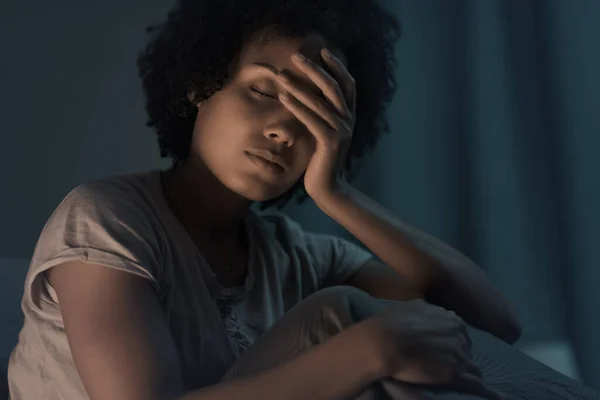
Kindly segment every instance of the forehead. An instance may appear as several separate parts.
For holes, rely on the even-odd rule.
[[[320,52],[322,48],[326,47],[333,52],[335,56],[341,60],[347,66],[347,62],[343,53],[318,33],[310,33],[302,37],[286,38],[278,38],[263,42],[256,40],[248,44],[240,56],[240,69],[255,63],[266,63],[274,66],[277,70],[289,72],[296,76],[310,86],[315,86],[296,66],[290,58],[293,53],[298,52],[311,59],[326,70],[328,70],[321,57]]]
[[[290,56],[295,52],[299,52],[322,65],[320,54],[322,48],[326,47],[333,51],[336,56],[346,63],[345,57],[339,49],[335,48],[334,44],[327,40],[319,33],[313,32],[300,37],[285,38],[277,38],[264,42],[257,40],[250,42],[243,53],[240,61],[245,61],[252,62],[257,60],[249,60],[255,57],[266,57],[273,61]]]

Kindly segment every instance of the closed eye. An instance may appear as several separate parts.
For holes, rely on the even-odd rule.
[[[259,90],[253,87],[251,87],[251,91],[257,96],[261,97],[262,98],[275,99],[275,96],[270,95]]]

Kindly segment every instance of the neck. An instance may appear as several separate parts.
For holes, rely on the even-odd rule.
[[[169,192],[166,196],[170,197],[171,207],[177,208],[176,212],[179,218],[183,219],[188,228],[215,241],[228,241],[237,238],[245,217],[252,202],[233,192],[222,184],[205,165],[193,165],[193,161],[187,161],[181,168],[165,173]]]

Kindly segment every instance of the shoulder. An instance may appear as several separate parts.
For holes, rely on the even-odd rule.
[[[71,190],[60,204],[58,208],[67,208],[75,206],[112,204],[132,205],[148,200],[150,197],[160,193],[158,172],[151,172],[150,173],[123,175],[110,177],[100,180],[93,181],[82,184]]]
[[[151,217],[160,192],[158,176],[153,173],[116,176],[89,182],[80,185],[71,190],[58,205],[50,217],[46,225],[45,230],[56,224],[62,224],[66,222],[75,223],[88,223],[109,224],[118,221],[136,224],[145,224]]]
[[[146,175],[129,175],[109,178],[80,185],[71,191],[61,202],[47,221],[37,241],[32,257],[27,281],[32,295],[35,288],[32,283],[43,272],[57,265],[73,261],[82,261],[93,264],[103,265],[126,271],[149,278],[158,290],[158,282],[162,274],[161,253],[164,240],[159,224],[148,204],[148,190],[144,186],[150,184]]]
[[[263,211],[255,213],[256,218],[260,221],[260,225],[271,233],[275,234],[284,232],[291,231],[303,232],[301,225],[283,212],[273,211]]]
[[[282,212],[274,211],[265,211],[254,214],[257,218],[259,226],[261,230],[261,236],[272,243],[276,243],[285,248],[304,249],[313,247],[328,240],[329,236],[307,231],[303,228],[301,224],[289,216]]]
[[[80,257],[91,258],[91,253],[120,254],[122,259],[141,258],[140,253],[156,255],[160,247],[157,233],[160,228],[152,206],[151,174],[140,174],[113,177],[83,184],[70,191],[57,207],[47,221],[39,237],[34,254],[34,260],[38,262],[64,255],[78,252]]]
[[[338,253],[358,249],[358,247],[349,241],[339,236],[333,234],[321,232],[312,232],[304,229],[301,224],[282,212],[272,211],[261,212],[256,214],[258,218],[264,235],[268,236],[271,241],[276,243],[288,250],[301,251],[307,252],[322,257],[325,253],[335,257]]]
[[[371,253],[351,241],[336,235],[325,233],[306,232],[300,224],[281,212],[265,212],[256,214],[260,220],[260,224],[263,228],[264,239],[271,249],[276,248],[304,269],[313,271],[319,282],[318,287],[342,284],[368,260],[373,257]]]

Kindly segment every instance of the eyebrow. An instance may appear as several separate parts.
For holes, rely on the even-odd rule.
[[[258,66],[266,69],[275,75],[277,75],[281,72],[278,69],[271,64],[264,62],[254,62],[250,65]],[[304,82],[312,93],[320,97],[324,97],[322,92],[312,81],[308,80],[304,81]]]
[[[272,65],[268,63],[262,62],[255,62],[251,64],[254,65],[259,66],[265,68],[273,73],[273,74],[277,75],[279,74],[279,70]]]

